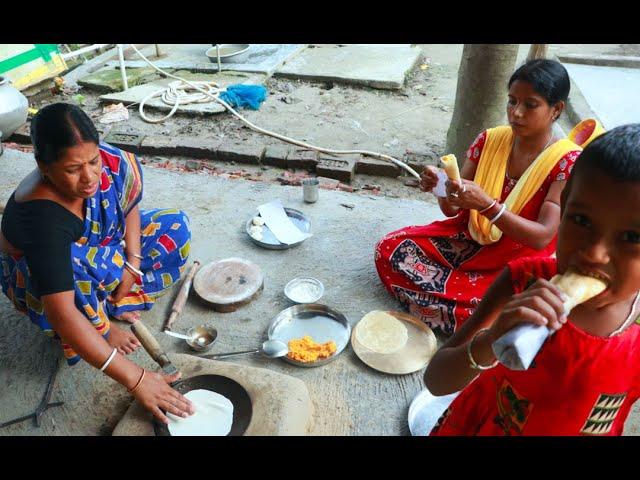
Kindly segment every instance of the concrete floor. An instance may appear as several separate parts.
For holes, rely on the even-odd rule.
[[[255,301],[233,313],[217,313],[204,306],[192,295],[173,330],[181,331],[200,323],[210,323],[219,330],[216,352],[250,349],[260,344],[272,318],[290,304],[282,292],[286,283],[295,276],[310,275],[323,281],[327,289],[322,302],[344,313],[353,326],[365,313],[375,309],[397,309],[398,305],[384,290],[377,277],[373,262],[373,245],[386,232],[411,224],[427,223],[442,217],[435,203],[427,196],[424,201],[395,199],[321,190],[319,202],[313,205],[303,204],[301,188],[218,178],[145,167],[145,191],[142,207],[175,207],[185,210],[190,217],[193,235],[192,260],[198,259],[204,263],[232,256],[247,258],[261,266],[265,275],[265,289]],[[403,376],[389,376],[370,369],[357,358],[350,346],[335,361],[319,368],[299,368],[278,360],[269,361],[258,357],[238,357],[233,363],[271,369],[303,380],[307,386],[315,409],[313,435],[408,435],[407,412],[411,401],[423,387],[422,371]],[[123,388],[82,361],[74,367],[63,366],[51,401],[65,400],[65,406],[45,412],[42,428],[36,429],[30,421],[0,430],[0,435],[109,435],[133,400]],[[59,348],[25,317],[16,312],[4,296],[0,296],[0,396],[0,423],[33,411],[41,398],[52,363],[59,354]],[[258,205],[279,197],[284,205],[303,210],[311,219],[313,236],[300,246],[284,251],[264,250],[254,245],[243,231],[242,225]],[[34,166],[32,155],[6,149],[0,159],[0,204],[4,204],[19,182]],[[143,319],[168,353],[188,353],[182,341],[158,333],[176,294],[175,290],[163,298]],[[640,405],[636,404],[627,422],[625,435],[640,435]],[[142,349],[131,355],[131,359],[147,368],[157,367]],[[354,210],[346,209],[341,203],[355,204]]]
[[[373,261],[373,245],[384,233],[409,224],[426,223],[441,217],[434,202],[380,198],[321,190],[318,204],[303,204],[301,187],[283,187],[271,184],[228,180],[193,174],[178,173],[145,167],[145,196],[142,207],[169,206],[184,209],[190,217],[193,234],[192,258],[205,263],[232,256],[246,258],[260,265],[265,275],[265,289],[257,300],[233,313],[217,313],[202,305],[192,295],[174,329],[180,331],[197,324],[211,323],[219,330],[216,352],[249,349],[259,345],[272,318],[290,304],[283,294],[284,285],[295,276],[311,275],[324,282],[326,289],[322,302],[344,313],[353,326],[365,313],[375,309],[397,309],[398,305],[386,293],[378,280]],[[256,357],[239,357],[234,363],[267,368],[299,378],[307,384],[315,410],[313,435],[399,435],[407,432],[407,409],[412,399],[422,388],[422,372],[404,376],[391,376],[378,373],[361,362],[348,347],[335,361],[319,368],[299,368],[279,360],[269,361]],[[131,398],[123,388],[82,361],[74,367],[63,366],[52,400],[65,400],[65,406],[48,411],[40,430],[27,422],[0,430],[0,435],[86,435],[109,434],[130,404]],[[0,303],[0,385],[9,387],[0,389],[1,422],[29,413],[39,403],[55,351],[52,341],[43,335],[2,296]],[[285,205],[304,211],[311,219],[313,236],[300,246],[284,251],[265,250],[253,244],[241,228],[258,205],[279,197]],[[31,155],[6,149],[0,160],[0,203],[4,203],[22,178],[35,165]],[[176,294],[175,289],[144,316],[144,321],[169,353],[187,353],[184,343],[158,332]],[[145,352],[141,350],[132,355],[133,360],[148,368],[156,367]],[[339,203],[354,203],[352,211]]]
[[[567,70],[580,89],[591,108],[602,122],[606,129],[611,129],[620,125],[640,122],[640,69],[597,66],[572,64],[564,63]]]

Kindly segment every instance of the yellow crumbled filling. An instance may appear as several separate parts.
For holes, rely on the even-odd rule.
[[[312,362],[329,357],[338,349],[334,341],[330,341],[323,344],[319,344],[313,341],[312,337],[308,336],[305,336],[300,339],[293,339],[288,342],[289,352],[287,355],[290,359],[305,363]]]

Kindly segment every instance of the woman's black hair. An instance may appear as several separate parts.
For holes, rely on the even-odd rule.
[[[571,177],[573,177],[587,167],[594,168],[600,173],[620,182],[640,182],[640,123],[618,126],[617,127],[601,135],[594,140],[582,151],[575,164]]]
[[[99,135],[92,121],[86,113],[78,106],[66,103],[57,103],[44,106],[31,120],[31,137],[34,148],[34,155],[37,161],[45,165],[49,165],[59,160],[60,154],[64,149],[75,146],[85,142],[99,143]]]
[[[512,75],[508,84],[509,88],[517,80],[523,81],[531,84],[536,92],[544,98],[550,106],[554,106],[560,101],[566,101],[568,97],[570,89],[570,81],[568,73],[564,66],[560,63],[556,61],[547,59],[535,59],[527,62],[518,68]]]

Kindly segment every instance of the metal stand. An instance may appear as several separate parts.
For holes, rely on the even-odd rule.
[[[0,424],[0,428],[2,428],[25,421],[33,417],[35,425],[38,429],[41,425],[41,418],[45,411],[51,408],[60,406],[64,404],[64,402],[49,402],[52,393],[56,378],[60,368],[61,360],[57,359],[53,370],[50,376],[44,396],[34,412],[28,415]]]
[[[124,44],[119,44],[117,45],[120,67],[121,75],[123,90],[124,91],[128,90],[128,84],[124,56]]]
[[[220,73],[222,69],[221,68],[221,61],[220,57],[219,44],[216,44],[216,49],[218,68],[218,73]]]

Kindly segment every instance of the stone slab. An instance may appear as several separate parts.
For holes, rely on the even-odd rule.
[[[225,72],[218,74],[191,73],[179,70],[176,75],[191,81],[209,81],[214,82],[221,88],[234,84],[262,85],[266,79],[265,75],[234,72]],[[126,91],[103,95],[99,98],[103,102],[121,102],[127,105],[133,103],[139,103],[149,95],[165,87],[176,79],[167,78],[160,80],[131,88]],[[213,101],[206,103],[196,103],[178,106],[178,112],[197,115],[207,115],[221,113],[227,110],[220,104]],[[168,112],[173,108],[166,104],[157,96],[145,103],[145,113],[147,108]]]
[[[401,171],[400,167],[390,162],[364,156],[361,156],[356,163],[356,173],[392,177],[396,177],[400,175]]]
[[[114,146],[136,154],[140,154],[140,146],[145,136],[134,134],[115,131],[110,131],[104,139],[104,142]]]
[[[122,91],[123,87],[120,70],[112,67],[106,67],[81,78],[78,82],[79,85],[94,91],[102,93],[109,92],[117,92]],[[155,70],[150,67],[144,68],[134,68],[126,70],[128,87],[130,88],[147,83],[160,78],[160,76]]]
[[[306,435],[312,426],[313,407],[308,390],[304,382],[289,375],[285,375],[262,368],[239,366],[232,363],[202,359],[190,355],[180,354],[172,356],[172,361],[182,373],[183,378],[211,374],[224,376],[237,382],[244,387],[251,399],[252,407],[252,419],[243,436],[295,436]],[[154,436],[152,416],[135,400],[114,430],[113,436]]]
[[[281,168],[286,168],[287,164],[287,159],[292,150],[290,146],[284,145],[270,145],[266,147],[263,159],[262,161],[263,165],[273,166]]]
[[[359,158],[359,155],[348,155],[332,156],[321,154],[318,157],[318,163],[316,166],[316,171],[317,175],[335,179],[345,183],[350,183],[353,179],[356,163]]]
[[[259,73],[271,76],[276,69],[306,48],[306,44],[250,44],[249,49],[244,53],[231,58],[227,61],[222,62],[222,71],[229,70],[233,71]],[[205,53],[213,45],[207,44],[161,45],[160,47],[163,52],[163,58],[157,61],[151,60],[159,69],[181,69],[197,72],[218,72],[218,62],[210,62]],[[126,68],[137,68],[149,65],[134,54],[132,59],[125,62]],[[120,64],[116,61],[112,61],[107,64],[114,67]]]
[[[225,139],[219,146],[217,150],[216,158],[221,161],[241,163],[246,164],[260,164],[265,150],[265,146],[247,144]]]
[[[149,136],[146,136],[142,141],[139,148],[140,153],[146,155],[160,155],[183,156],[199,159],[215,160],[217,157],[217,150],[221,143],[219,140],[205,139],[190,137]]]
[[[287,158],[286,167],[294,169],[302,169],[311,171],[315,170],[318,163],[318,152],[311,150],[304,150],[297,148],[294,146],[292,151]]]
[[[313,48],[308,48],[277,70],[274,75],[290,78],[298,78],[315,81],[332,81],[365,86],[381,89],[399,89],[403,87],[406,75],[413,67],[421,56],[421,50],[417,47],[413,47],[409,45],[347,45],[343,46],[329,45],[323,45]]]

